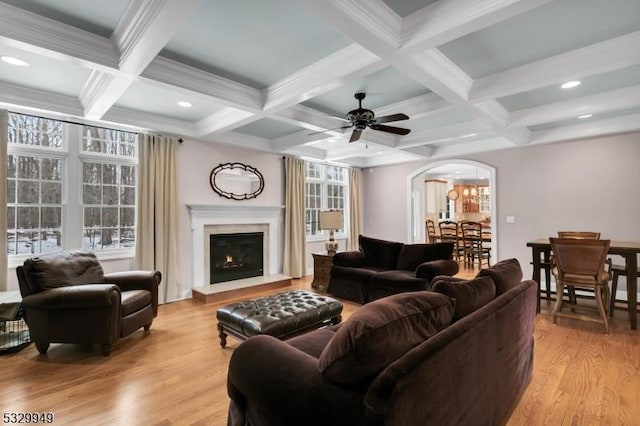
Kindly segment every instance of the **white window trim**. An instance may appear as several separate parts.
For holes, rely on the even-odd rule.
[[[344,217],[344,226],[342,232],[334,232],[334,240],[346,240],[348,237],[348,230],[350,225],[349,220],[349,204],[350,190],[348,180],[348,168],[331,164],[311,161],[311,162],[321,166],[324,178],[307,177],[305,169],[305,185],[308,183],[318,183],[322,184],[321,189],[321,200],[322,206],[319,210],[323,211],[328,209],[327,203],[328,197],[327,192],[326,194],[328,184],[336,184],[344,186],[344,207],[343,211]],[[326,167],[331,166],[342,167],[344,174],[344,181],[329,180],[327,177]],[[329,232],[327,231],[321,230],[314,235],[305,234],[307,242],[319,242],[326,241],[329,237]]]

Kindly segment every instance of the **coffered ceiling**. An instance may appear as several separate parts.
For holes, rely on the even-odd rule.
[[[0,62],[0,106],[16,111],[33,111],[71,119],[120,125],[271,152],[284,153],[364,167],[560,141],[640,130],[640,0],[132,0],[0,0],[0,56],[26,60],[28,68]],[[346,112],[357,107],[356,91],[368,94],[362,104],[380,116],[405,112],[411,119],[388,124],[412,129],[408,135],[400,136],[367,129],[358,142],[348,143],[352,129],[342,129]],[[568,90],[559,87],[572,79],[582,83]],[[190,102],[190,109],[179,106],[178,101]]]

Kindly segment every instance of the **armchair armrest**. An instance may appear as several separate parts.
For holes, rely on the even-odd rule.
[[[336,253],[333,257],[333,264],[340,266],[353,267],[360,267],[364,266],[364,254],[359,251],[348,251],[346,252],[342,252]]]
[[[259,335],[246,340],[236,348],[230,359],[227,388],[233,405],[243,410],[250,406],[250,413],[259,413],[265,424],[337,425],[352,425],[363,424],[365,408],[362,402],[363,394],[334,385],[322,376],[317,367],[317,359],[271,336]]]
[[[116,285],[110,284],[88,284],[64,287],[61,287],[44,291],[24,297],[21,303],[25,309],[39,309],[43,310],[58,309],[66,309],[108,306],[120,306],[120,290]]]
[[[458,272],[459,268],[457,262],[450,260],[434,260],[432,261],[425,262],[417,266],[415,273],[417,278],[423,278],[431,282],[433,278],[439,275],[444,275],[453,276]]]
[[[105,281],[114,284],[119,287],[121,291],[138,290],[146,290],[150,292],[152,297],[152,305],[154,317],[157,315],[158,303],[158,288],[161,281],[161,274],[158,270],[146,271],[136,270],[138,271],[129,271],[110,273],[104,275]]]

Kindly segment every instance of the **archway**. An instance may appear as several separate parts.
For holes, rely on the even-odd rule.
[[[470,197],[479,197],[479,194],[459,194],[460,200],[454,201],[445,201],[442,208],[437,209],[438,219],[470,220],[483,219],[490,223],[492,238],[492,259],[498,259],[497,244],[498,227],[496,201],[496,169],[489,165],[477,161],[460,159],[451,159],[434,162],[416,169],[407,176],[407,242],[412,243],[426,242],[425,225],[426,217],[433,217],[433,211],[427,212],[427,195],[433,200],[433,194],[428,194],[425,181],[429,180],[445,182],[447,190],[437,196],[443,200],[449,190],[456,188],[460,189],[473,182],[476,189],[480,186],[488,185],[489,202],[483,201],[490,206],[489,211],[466,209],[464,202]]]

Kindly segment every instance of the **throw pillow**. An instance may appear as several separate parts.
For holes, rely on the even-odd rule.
[[[361,235],[359,237],[359,243],[360,251],[363,252],[365,264],[385,269],[395,269],[397,264],[398,256],[404,244],[399,242],[394,242],[372,238]]]
[[[453,317],[453,322],[457,321],[462,318],[480,308],[495,298],[496,292],[496,288],[492,278],[488,276],[472,279],[474,280],[463,280],[455,281],[447,279],[437,278],[433,281],[432,291],[440,293],[456,300],[455,311]]]
[[[323,351],[319,359],[319,369],[324,377],[334,382],[344,384],[355,384],[371,378],[408,351],[450,324],[454,310],[455,302],[448,297],[438,293],[419,291],[398,294],[374,301],[356,310],[343,324]]]
[[[489,268],[481,270],[476,276],[476,277],[490,276],[494,281],[496,288],[496,296],[503,294],[515,285],[521,282],[523,275],[521,267],[517,259],[513,258],[501,261]]]
[[[451,259],[453,248],[453,243],[432,243],[428,244],[407,244],[402,247],[398,256],[397,269],[413,271],[422,263],[435,260],[446,260]]]

